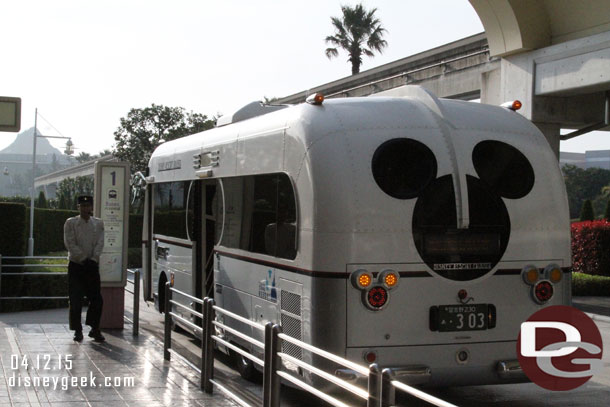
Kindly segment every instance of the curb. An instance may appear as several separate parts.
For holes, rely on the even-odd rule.
[[[610,323],[610,317],[597,314],[587,313],[585,312],[586,315],[589,316],[592,320],[602,322]]]

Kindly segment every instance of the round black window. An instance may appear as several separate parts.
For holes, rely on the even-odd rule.
[[[528,194],[533,187],[535,178],[533,169],[530,163],[523,153],[507,143],[491,140],[487,140],[479,143],[474,147],[472,159],[475,169],[480,178],[501,196],[505,198],[514,199],[522,198]]]
[[[412,139],[400,138],[389,140],[378,147],[374,154],[372,162],[372,170],[374,178],[379,187],[387,194],[398,199],[409,199],[417,197],[424,188],[436,178],[437,168],[437,163],[434,155],[430,149],[422,143]]]

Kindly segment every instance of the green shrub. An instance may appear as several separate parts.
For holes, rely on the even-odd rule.
[[[135,214],[129,214],[129,248],[141,248],[142,238],[143,216]]]
[[[34,238],[35,240],[34,255],[42,255],[51,252],[65,250],[63,239],[63,227],[66,219],[78,215],[78,211],[55,209],[44,209],[36,208],[34,219]],[[142,215],[130,215],[129,220],[129,247],[141,248],[142,223],[143,219]],[[28,213],[27,225],[29,225],[29,211]]]
[[[63,227],[65,222],[69,217],[76,216],[79,212],[68,210],[46,209],[35,208],[34,217],[34,240],[35,238],[34,251],[34,255],[42,255],[51,252],[65,250],[63,239]]]
[[[596,218],[595,217],[592,205],[591,200],[585,200],[582,207],[580,217],[580,221],[592,221]]]
[[[127,268],[141,268],[142,266],[142,251],[141,247],[137,248],[132,247],[128,249],[128,261]]]
[[[35,207],[42,208],[48,208],[47,200],[45,196],[44,191],[40,191],[38,198],[35,202]]]
[[[0,202],[11,203],[20,203],[26,205],[28,208],[30,205],[31,199],[30,197],[20,196],[14,196],[12,197],[0,197]]]
[[[4,256],[21,256],[25,255],[27,241],[26,236],[27,224],[26,205],[18,203],[0,203],[0,254]]]
[[[582,273],[572,273],[572,294],[575,296],[610,296],[610,277],[589,275]]]

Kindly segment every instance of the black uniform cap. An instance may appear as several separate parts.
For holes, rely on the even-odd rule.
[[[89,195],[82,195],[77,198],[78,204],[89,204],[93,205],[93,197]]]

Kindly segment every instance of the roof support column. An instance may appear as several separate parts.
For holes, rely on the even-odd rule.
[[[548,142],[552,150],[555,154],[559,161],[560,134],[560,128],[559,124],[545,123],[533,122],[544,135]]]

